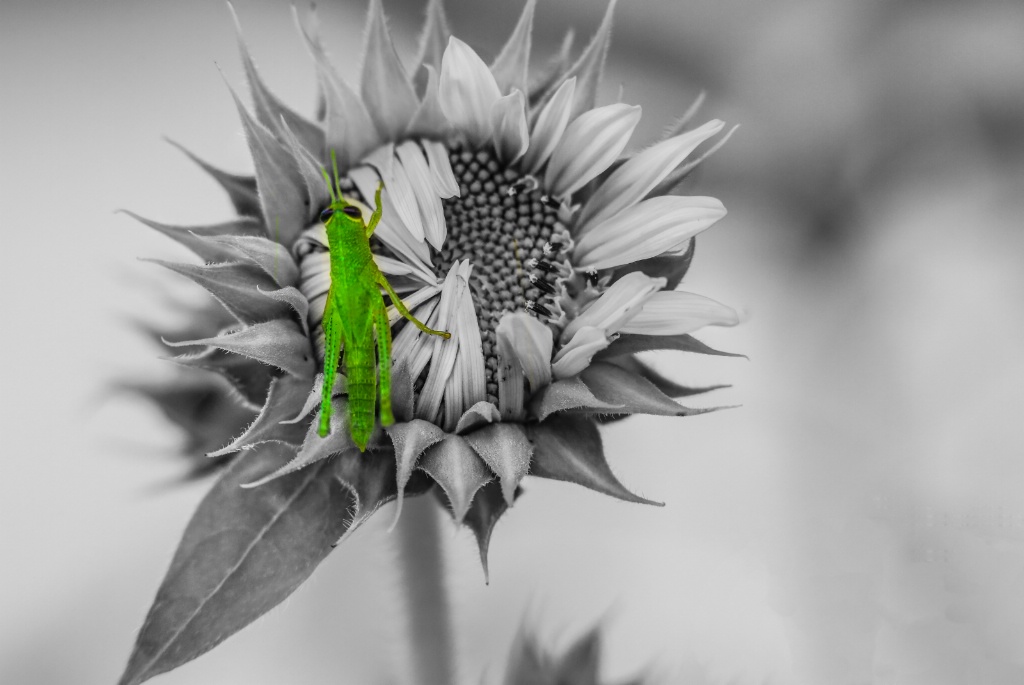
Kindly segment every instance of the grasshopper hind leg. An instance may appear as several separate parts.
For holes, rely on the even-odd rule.
[[[392,410],[391,401],[391,331],[386,309],[381,300],[375,314],[375,323],[377,339],[380,395],[380,419],[382,425],[387,426],[394,424],[395,420]]]

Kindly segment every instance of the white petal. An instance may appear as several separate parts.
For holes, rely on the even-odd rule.
[[[493,105],[501,96],[497,83],[487,66],[469,46],[455,37],[451,37],[443,58],[439,86],[440,106],[446,117],[456,129],[464,132],[472,146],[482,146],[490,138],[491,130],[490,112]]]
[[[494,143],[499,161],[505,164],[510,164],[520,158],[527,150],[529,143],[529,139],[524,96],[519,90],[514,90],[511,94],[501,98],[494,103],[491,113]]]
[[[577,243],[573,254],[574,262],[578,267],[602,269],[630,263],[658,255],[680,246],[690,238],[711,226],[727,214],[724,206],[716,198],[693,196],[663,196],[648,199],[609,218],[589,230]]]
[[[425,236],[416,197],[408,176],[401,162],[395,159],[394,145],[389,143],[377,149],[363,161],[376,168],[385,185],[382,195],[382,205],[389,197],[393,202],[396,210],[404,225],[409,229],[412,236],[421,242]],[[368,200],[374,196],[368,196]]]
[[[436,330],[444,330],[453,333],[451,339],[445,339],[439,336],[432,336],[430,366],[427,378],[416,404],[415,413],[416,417],[435,423],[438,421],[443,393],[449,377],[453,372],[459,345],[459,337],[456,331],[451,331],[461,294],[461,290],[465,287],[465,281],[457,276],[461,262],[454,262],[444,282],[437,314]]]
[[[712,299],[693,293],[677,291],[655,293],[644,303],[642,311],[621,328],[621,332],[654,335],[679,335],[689,333],[707,325],[735,326],[740,320],[735,310]]]
[[[410,263],[377,254],[373,254],[373,258],[378,267],[385,275],[410,276],[419,280],[427,285],[436,285],[437,279],[433,273],[425,269],[419,263]]]
[[[500,349],[506,349],[523,370],[533,392],[549,384],[551,379],[551,363],[553,344],[553,336],[551,328],[525,312],[503,314],[496,329],[496,334]]]
[[[442,205],[437,193],[429,166],[419,145],[412,141],[407,141],[396,148],[396,153],[409,179],[415,195],[426,240],[438,250],[442,247],[447,234]]]
[[[444,199],[460,196],[460,189],[451,167],[447,149],[441,144],[433,141],[426,140],[422,141],[436,188],[440,197]]]
[[[416,311],[419,306],[436,297],[442,291],[439,285],[431,285],[421,288],[408,297],[402,297],[402,301],[406,308],[411,311]],[[390,325],[394,326],[403,317],[393,305],[389,305],[387,311]]]
[[[576,80],[574,76],[563,83],[541,111],[534,126],[529,147],[521,165],[530,173],[536,173],[548,159],[560,140],[565,129],[568,124],[573,102],[573,96]]]
[[[478,321],[468,285],[468,272],[464,276],[460,273],[459,278],[462,282],[461,294],[455,314],[455,323],[453,335],[458,337],[458,353],[455,366],[446,386],[444,402],[444,426],[454,430],[459,420],[467,408],[486,399],[485,364]]]
[[[431,263],[429,249],[424,241],[415,239],[398,214],[391,195],[385,191],[382,195],[383,214],[374,234],[383,242],[407,261],[429,270]],[[376,170],[370,167],[361,166],[350,170],[348,175],[364,197],[373,198],[380,178]]]
[[[613,173],[594,193],[583,208],[578,223],[580,234],[605,219],[637,203],[642,199],[673,170],[702,142],[721,131],[725,123],[719,120],[712,120],[701,127],[658,143],[632,157]]]
[[[641,107],[617,103],[584,112],[569,125],[552,155],[544,179],[544,185],[554,197],[563,197],[574,192],[601,173],[614,162],[627,143],[641,116]]]
[[[559,351],[552,366],[552,371],[555,378],[561,379],[574,376],[589,366],[594,355],[601,350],[609,346],[610,342],[602,329],[594,327],[584,327],[577,332],[570,342]]]
[[[667,281],[663,278],[652,278],[641,272],[637,271],[625,275],[614,283],[584,311],[569,323],[563,331],[560,339],[564,342],[568,341],[580,330],[587,327],[596,327],[610,334],[618,331],[623,324],[640,312],[642,304],[653,294],[665,286]]]
[[[417,379],[429,362],[433,342],[428,340],[429,336],[420,332],[411,322],[406,324],[393,340],[392,349],[392,360],[403,360],[412,379]],[[434,297],[418,308],[411,310],[416,318],[432,328],[436,328],[436,310],[440,298]]]

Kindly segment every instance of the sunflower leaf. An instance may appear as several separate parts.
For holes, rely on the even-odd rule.
[[[476,453],[461,436],[449,435],[442,441],[430,447],[420,459],[418,468],[428,474],[439,484],[446,494],[456,521],[460,522],[464,519],[475,494],[484,484],[492,479],[493,475]]]
[[[286,458],[287,449],[272,442],[245,458],[235,460],[201,503],[189,523],[136,642],[120,685],[136,685],[196,658],[276,606],[304,582],[332,549],[332,544],[350,527],[347,513],[355,502],[352,493],[338,480],[335,464],[330,461],[252,491],[238,487]]]
[[[501,485],[496,481],[490,481],[479,490],[473,500],[467,512],[463,522],[472,530],[477,541],[482,565],[485,577],[485,582],[489,583],[488,551],[491,535],[498,520],[510,506],[503,494]],[[518,498],[522,493],[522,488],[516,488],[513,498]]]
[[[622,334],[607,348],[597,353],[594,358],[596,362],[621,355],[654,350],[674,350],[711,355],[746,358],[745,355],[720,351],[711,348],[688,334],[680,335],[658,335]]]
[[[588,418],[576,416],[559,415],[537,424],[527,424],[528,437],[535,447],[530,471],[530,475],[574,483],[601,493],[627,501],[663,506],[661,503],[646,499],[632,493],[621,484],[611,471],[604,456],[602,442],[597,426]]]
[[[247,357],[281,369],[294,375],[305,378],[312,378],[314,373],[313,355],[308,338],[301,333],[293,322],[281,318],[263,323],[259,323],[234,331],[224,333],[215,337],[179,342],[171,342],[164,340],[165,344],[175,347],[195,345],[206,345],[215,347]]]
[[[510,507],[514,500],[514,494],[521,480],[528,472],[533,448],[520,424],[506,423],[494,423],[467,434],[465,439],[487,465],[499,478],[503,496]]]
[[[165,138],[168,143],[177,148],[216,180],[226,192],[236,212],[243,217],[251,217],[259,219],[262,215],[255,177],[251,176],[233,174],[219,169],[209,164],[175,141]]]
[[[142,259],[146,261],[158,264],[188,278],[205,289],[229,312],[241,323],[254,323],[288,316],[289,308],[285,304],[268,301],[257,289],[260,284],[270,289],[275,285],[262,270],[252,265],[238,262],[230,262],[202,265],[197,265],[152,259]]]
[[[574,409],[579,409],[592,412],[605,413],[614,413],[625,405],[607,403],[597,398],[579,377],[573,377],[561,380],[544,387],[540,393],[536,394],[531,402],[532,413],[542,422],[554,413]]]
[[[691,408],[680,405],[663,393],[650,381],[627,370],[613,364],[598,362],[590,366],[579,375],[595,396],[605,401],[619,403],[624,407],[621,413],[634,414],[638,413],[668,416],[691,416],[710,412],[722,408]]]

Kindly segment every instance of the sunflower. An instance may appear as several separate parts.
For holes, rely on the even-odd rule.
[[[432,491],[477,538],[486,575],[488,545],[495,523],[521,492],[525,475],[574,483],[626,501],[654,503],[628,491],[614,476],[603,454],[599,423],[638,413],[685,416],[711,411],[685,407],[672,399],[716,389],[680,386],[635,357],[638,352],[667,349],[722,355],[689,335],[705,325],[736,325],[735,310],[708,298],[676,289],[693,258],[694,236],[724,217],[726,209],[718,199],[675,194],[681,181],[728,138],[727,133],[695,160],[694,150],[724,130],[718,119],[688,129],[698,104],[667,128],[661,140],[639,151],[625,153],[642,108],[621,102],[597,106],[596,96],[609,43],[614,0],[590,44],[573,60],[570,39],[538,76],[528,72],[535,1],[529,0],[506,45],[489,67],[465,42],[451,36],[440,2],[431,2],[414,67],[407,70],[395,50],[379,0],[370,0],[359,88],[351,86],[333,69],[313,15],[294,15],[316,71],[320,99],[314,120],[302,116],[275,97],[262,81],[238,27],[241,54],[253,102],[252,112],[233,94],[256,169],[253,177],[228,174],[192,156],[228,191],[240,218],[225,224],[184,228],[143,221],[195,251],[204,264],[162,264],[207,288],[230,319],[206,315],[206,332],[165,343],[189,350],[175,361],[214,373],[225,392],[259,411],[236,435],[237,420],[225,426],[221,445],[207,454],[230,463],[190,526],[220,511],[226,497],[277,522],[274,506],[312,497],[302,516],[317,523],[315,546],[265,607],[273,606],[303,581],[328,551],[384,503],[397,498],[396,521],[405,496]],[[330,280],[327,237],[318,217],[331,200],[321,172],[334,152],[340,165],[340,190],[369,217],[375,189],[383,181],[383,217],[371,242],[376,261],[414,316],[432,329],[452,331],[450,341],[424,334],[389,307],[394,339],[392,399],[396,423],[376,431],[365,454],[354,445],[346,426],[344,367],[333,386],[332,432],[322,439],[314,419],[322,391],[324,343],[321,321]],[[174,645],[146,653],[141,637],[128,672],[149,675],[175,666]],[[222,618],[210,617],[224,637],[242,626]],[[179,555],[192,544],[187,529]]]

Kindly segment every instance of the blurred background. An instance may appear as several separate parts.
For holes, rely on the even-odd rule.
[[[720,197],[731,213],[703,237],[684,287],[741,308],[745,324],[699,336],[711,345],[749,355],[749,361],[666,353],[656,363],[680,381],[733,383],[706,402],[742,407],[686,420],[636,417],[606,432],[608,461],[627,486],[668,504],[662,509],[625,504],[573,486],[527,480],[527,496],[499,523],[491,549],[491,584],[485,587],[470,533],[452,531],[447,550],[464,682],[498,683],[509,645],[524,624],[556,651],[597,621],[606,629],[605,675],[612,680],[647,670],[672,683],[919,684],[1024,683],[1024,230],[1024,5],[1016,1],[632,0],[618,5],[603,93],[645,108],[633,144],[643,146],[706,89],[708,98],[696,122],[718,117],[742,127],[692,184],[692,192]],[[210,481],[177,483],[186,466],[175,454],[182,437],[147,403],[106,391],[113,379],[168,379],[174,371],[130,321],[159,321],[172,299],[202,297],[136,257],[181,257],[177,247],[114,210],[120,206],[167,223],[207,223],[232,215],[221,189],[160,136],[167,135],[225,170],[251,170],[236,113],[221,76],[245,91],[230,15],[222,2],[5,1],[0,9],[0,224],[3,228],[2,444],[6,466],[0,487],[0,682],[15,684],[112,683],[118,677],[182,529]],[[331,556],[289,601],[206,656],[157,680],[168,685],[399,683],[406,673],[395,554],[380,515]],[[236,5],[263,77],[283,100],[311,115],[315,91],[313,70],[284,3],[239,0]],[[447,0],[451,28],[489,60],[498,52],[521,5]],[[541,0],[533,51],[540,65],[572,26],[582,46],[600,22],[603,2]],[[328,45],[344,73],[355,74],[365,6],[326,0],[320,5]],[[389,0],[384,4],[401,53],[412,56],[423,12],[423,0]]]

